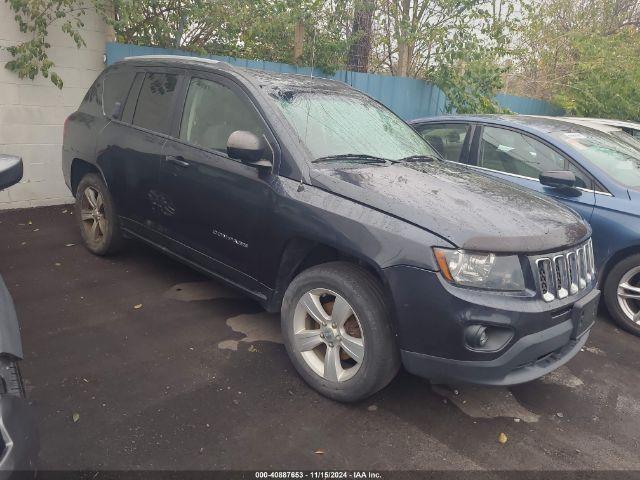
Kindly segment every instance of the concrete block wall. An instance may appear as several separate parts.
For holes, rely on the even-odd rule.
[[[68,203],[73,200],[64,182],[61,170],[61,149],[63,125],[66,117],[77,108],[88,88],[103,68],[106,41],[113,41],[113,34],[96,12],[90,11],[84,18],[85,27],[82,32],[87,47],[78,49],[70,37],[56,27],[50,29],[48,40],[51,46],[48,52],[50,58],[56,65],[54,69],[65,82],[61,91],[47,79],[39,77],[33,80],[22,79],[4,67],[11,57],[6,50],[0,48],[0,153],[21,155],[24,163],[24,178],[20,183],[0,193],[0,209],[21,208]],[[28,37],[20,32],[13,18],[14,14],[6,2],[0,0],[0,47],[6,47]]]

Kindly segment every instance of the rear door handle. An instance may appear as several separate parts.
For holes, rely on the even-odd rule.
[[[179,156],[168,155],[164,158],[169,162],[182,168],[186,168],[190,166],[189,162],[185,161],[183,157]]]

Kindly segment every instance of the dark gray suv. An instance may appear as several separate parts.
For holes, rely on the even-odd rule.
[[[237,69],[220,62],[189,57],[153,56],[127,59],[108,68],[94,83],[79,109],[66,122],[63,152],[63,174],[76,200],[76,218],[85,246],[99,256],[116,252],[125,237],[136,238],[213,277],[222,279],[261,303],[268,311],[280,312],[286,348],[298,372],[312,387],[332,398],[345,401],[361,399],[387,385],[402,364],[411,372],[435,380],[505,385],[530,381],[569,361],[586,342],[598,301],[589,226],[575,213],[552,200],[483,174],[441,161],[436,153],[412,128],[379,103],[342,83],[299,76]]]

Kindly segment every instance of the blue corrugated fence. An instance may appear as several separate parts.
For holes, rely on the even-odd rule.
[[[314,76],[342,81],[366,93],[384,104],[404,119],[441,115],[445,113],[446,97],[439,87],[419,79],[346,71],[338,71],[331,76],[315,68],[313,72]],[[499,94],[496,98],[500,105],[517,113],[543,115],[562,115],[562,110],[542,100],[503,94]],[[129,56],[150,55],[171,55],[204,56],[181,50],[141,46],[111,42],[107,44],[107,64],[111,64]],[[241,59],[230,57],[209,55],[203,57],[226,62],[234,66],[285,73],[311,75],[311,68],[275,62]]]

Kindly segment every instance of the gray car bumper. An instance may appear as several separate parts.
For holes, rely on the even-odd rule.
[[[412,352],[402,351],[402,360],[405,367],[411,373],[431,379],[435,383],[470,383],[482,385],[505,386],[520,384],[534,380],[558,368],[574,357],[586,343],[591,329],[584,333],[577,339],[570,339],[574,327],[572,321],[568,320],[551,328],[523,338],[501,357],[490,361],[460,361],[433,357]]]
[[[0,480],[19,478],[33,478],[33,473],[36,469],[36,464],[39,448],[39,441],[32,410],[25,399],[14,395],[0,395]]]

